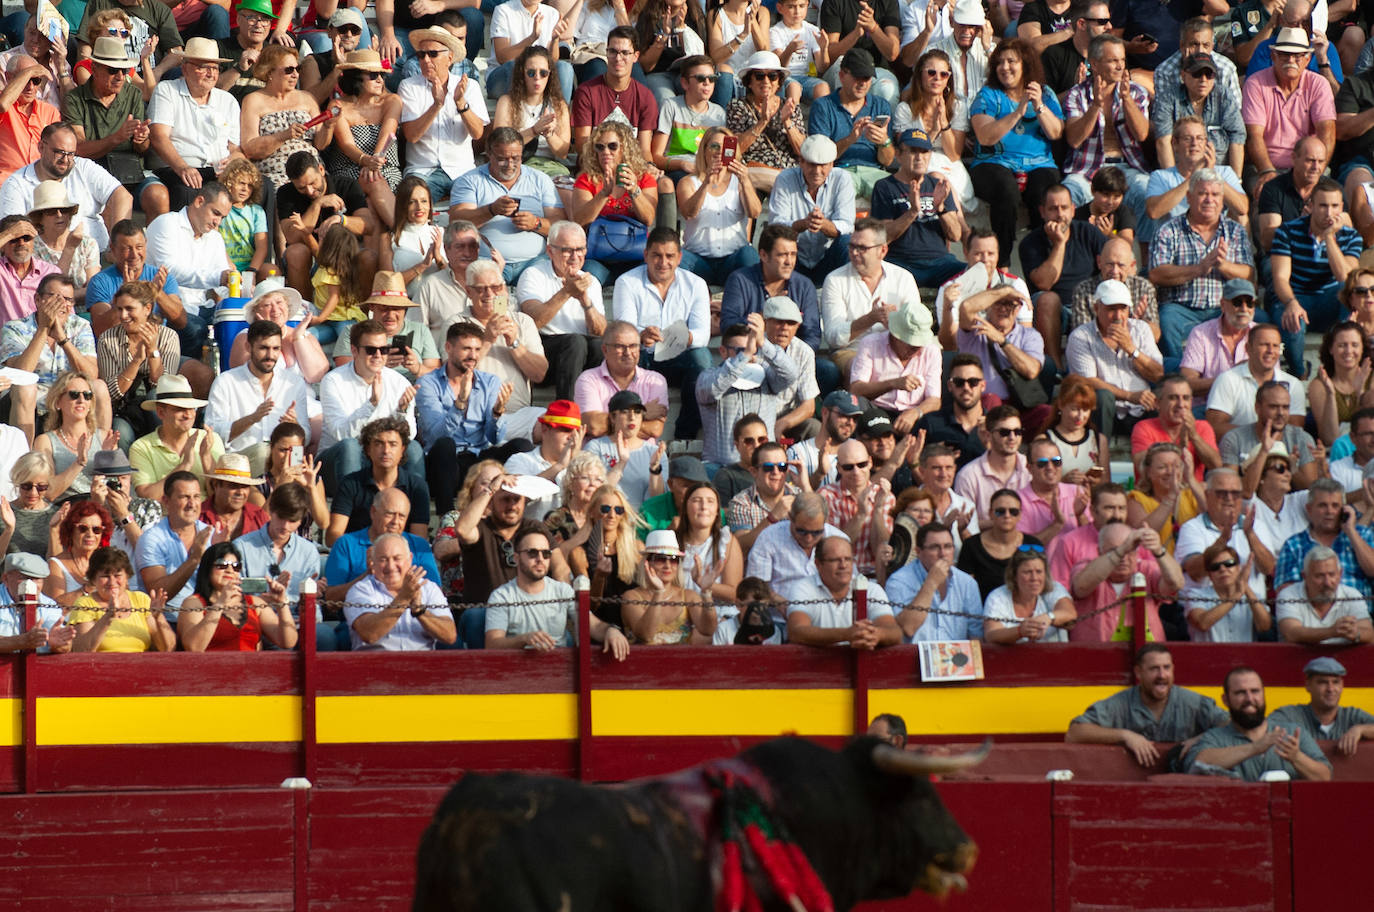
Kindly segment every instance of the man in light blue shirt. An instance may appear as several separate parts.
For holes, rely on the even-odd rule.
[[[242,564],[242,576],[276,578],[289,571],[288,598],[298,618],[301,583],[308,578],[318,579],[320,575],[320,558],[316,545],[296,533],[307,516],[310,505],[310,496],[303,484],[292,482],[275,487],[268,499],[267,506],[270,518],[267,524],[235,540]],[[333,630],[318,624],[323,620],[322,609],[316,604],[317,649],[332,650],[336,647]]]
[[[468,171],[452,182],[450,218],[466,220],[483,227],[483,235],[501,254],[505,261],[503,280],[513,285],[527,266],[543,255],[549,230],[552,224],[566,217],[555,185],[547,175],[522,165],[523,139],[518,131],[510,127],[497,127],[487,139],[488,164]]]
[[[801,166],[784,170],[777,177],[768,202],[768,221],[772,224],[787,224],[798,232],[797,270],[818,286],[822,285],[826,275],[848,262],[849,237],[853,230],[856,209],[854,181],[848,172],[834,168],[837,152],[835,142],[826,136],[810,135],[801,143]]]
[[[381,491],[374,499],[370,510],[371,524],[367,527],[341,536],[330,549],[325,568],[326,587],[324,596],[327,602],[343,601],[349,588],[363,579],[368,573],[367,552],[374,543],[374,535],[378,537],[384,534],[400,534],[411,547],[413,565],[424,570],[428,579],[439,585],[441,579],[430,543],[424,538],[404,531],[410,512],[410,499],[403,491],[394,487]]]
[[[940,523],[928,523],[917,530],[918,560],[905,566],[887,580],[886,589],[907,643],[926,641],[982,639],[982,601],[976,581],[967,573],[954,567],[955,553],[952,532]],[[940,613],[941,610],[962,612],[981,616],[976,618]]]
[[[150,593],[160,589],[167,593],[167,609],[179,609],[183,599],[192,594],[199,562],[204,551],[211,543],[216,529],[198,519],[202,508],[201,482],[189,471],[175,471],[165,479],[162,501],[164,517],[142,533],[135,548],[133,564],[137,572],[130,588]]]

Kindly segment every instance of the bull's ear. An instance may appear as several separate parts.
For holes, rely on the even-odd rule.
[[[974,767],[986,759],[992,748],[992,741],[989,737],[977,750],[963,754],[943,756],[917,753],[896,748],[887,744],[876,744],[872,753],[872,761],[878,769],[894,775],[925,776],[950,773]]]

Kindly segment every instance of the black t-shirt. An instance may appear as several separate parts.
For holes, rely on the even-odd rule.
[[[1367,72],[1347,75],[1335,99],[1335,106],[1338,118],[1342,114],[1358,114],[1374,106],[1374,73]],[[1363,156],[1374,162],[1374,128],[1360,135],[1347,140],[1338,141],[1335,146],[1334,160],[1338,163],[1343,163],[1358,156]]]
[[[1068,6],[1062,13],[1057,13],[1051,10],[1046,0],[1033,0],[1022,7],[1017,23],[1018,27],[1023,24],[1038,23],[1041,27],[1041,35],[1048,35],[1054,32],[1062,31],[1072,28]]]
[[[350,517],[346,533],[368,528],[371,524],[370,509],[379,490],[370,468],[365,468],[341,478],[331,506],[331,512]],[[425,479],[400,467],[395,487],[409,496],[411,507],[407,525],[428,524],[430,517],[429,489]]]
[[[1119,233],[1124,230],[1135,230],[1137,226],[1137,213],[1122,202],[1113,213],[1113,234]],[[1091,202],[1078,207],[1075,211],[1075,220],[1082,220],[1091,224],[1088,220],[1091,214]]]
[[[1006,567],[1010,559],[998,559],[991,556],[982,543],[982,532],[965,540],[961,549],[956,566],[973,577],[979,588],[981,596],[985,599],[992,591],[1005,584]],[[1023,545],[1042,544],[1035,536],[1023,535]]]
[[[932,176],[926,174],[921,183],[921,213],[900,237],[889,239],[889,255],[898,259],[916,261],[928,258],[939,258],[949,252],[939,215],[944,212],[955,211],[954,200],[948,195],[939,210],[935,208],[933,193],[938,183]],[[872,192],[872,217],[887,220],[898,218],[910,209],[909,185],[892,175],[878,181]]]
[[[860,11],[859,0],[824,0],[819,15],[819,27],[827,32],[836,33],[842,37],[854,30]],[[876,22],[880,29],[895,28],[900,34],[901,20],[896,0],[871,0],[870,4]],[[879,51],[870,37],[863,35],[853,47],[865,49],[873,58],[876,66],[886,68],[892,62]]]
[[[1261,191],[1258,204],[1258,214],[1279,213],[1281,223],[1290,221],[1303,215],[1306,201],[1299,193],[1293,182],[1291,169],[1281,172],[1266,183]]]
[[[1079,67],[1086,64],[1086,58],[1080,55],[1073,41],[1069,40],[1060,42],[1051,46],[1042,53],[1041,60],[1045,82],[1057,95],[1062,95],[1079,82]]]
[[[926,445],[941,443],[951,446],[958,450],[956,464],[960,468],[983,454],[985,450],[981,437],[976,427],[971,431],[966,431],[953,415],[953,404],[947,398],[941,409],[927,414],[916,423],[914,430],[926,432]]]
[[[1062,302],[1067,305],[1077,284],[1096,272],[1096,258],[1107,238],[1095,227],[1089,223],[1075,219],[1070,222],[1070,233],[1066,246],[1063,265],[1059,281],[1050,289],[1036,289],[1030,279],[1030,274],[1049,258],[1050,245],[1043,226],[1029,233],[1021,242],[1019,249],[1023,272],[1032,291],[1053,290],[1058,294]]]
[[[350,178],[326,173],[326,194],[336,194],[344,201],[345,211],[341,213],[331,208],[321,208],[319,216],[319,224],[336,214],[350,214],[368,207],[367,197],[356,181]],[[313,202],[312,198],[307,197],[295,188],[294,184],[288,182],[277,190],[277,206],[279,218],[285,219],[292,215],[305,213]]]

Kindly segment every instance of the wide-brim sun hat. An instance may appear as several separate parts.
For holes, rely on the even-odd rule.
[[[378,73],[387,71],[382,64],[380,55],[377,51],[369,49],[361,49],[348,52],[345,56],[343,61],[336,65],[341,69],[348,69],[366,72]]]
[[[158,403],[177,407],[198,409],[207,405],[207,401],[193,397],[189,380],[179,375],[164,372],[156,385],[153,396],[141,403],[141,408],[146,411],[154,411]]]
[[[68,198],[64,184],[58,181],[46,180],[39,183],[34,191],[32,204],[27,214],[30,220],[42,212],[55,210],[68,212],[68,214],[75,215],[79,209],[79,205],[73,202]]]
[[[784,68],[777,54],[771,51],[754,51],[739,72],[739,78],[746,81],[751,71],[772,72],[784,73]]]
[[[92,47],[91,62],[121,70],[126,70],[138,66],[139,61],[129,55],[126,45],[117,37],[106,35],[95,39]]]
[[[444,45],[456,58],[463,55],[460,40],[445,29],[439,26],[431,26],[426,28],[411,31],[408,36],[411,47],[418,50],[421,43],[425,41],[433,41]]]
[[[288,308],[288,320],[298,317],[304,312],[304,302],[300,293],[286,284],[285,279],[279,276],[270,276],[259,281],[254,288],[254,297],[245,305],[244,312],[250,322],[256,318],[256,309],[266,297],[276,294],[282,296],[286,301]]]

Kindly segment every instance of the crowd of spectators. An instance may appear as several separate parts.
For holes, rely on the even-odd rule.
[[[927,640],[982,638],[1001,644],[1130,640],[1135,616],[1123,606],[1134,577],[1145,578],[1147,638],[1340,644],[1374,642],[1374,269],[1363,248],[1374,239],[1374,51],[1359,13],[1305,0],[1265,3],[923,0],[726,0],[569,0],[319,6],[260,0],[167,7],[158,0],[94,0],[28,16],[0,70],[0,549],[20,558],[5,569],[42,582],[43,642],[0,606],[0,644],[111,651],[294,648],[303,581],[319,582],[322,649],[552,648],[572,642],[574,580],[592,589],[591,638],[619,659],[635,644],[787,642],[866,649]]]

